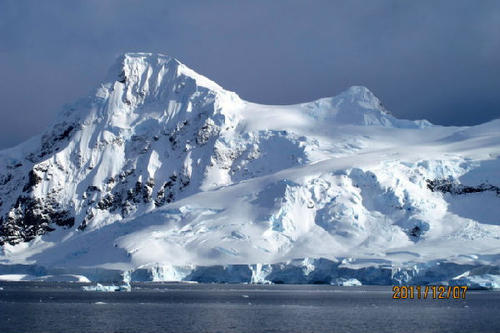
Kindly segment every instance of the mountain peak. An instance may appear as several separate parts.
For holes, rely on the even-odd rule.
[[[368,109],[380,109],[382,104],[380,100],[365,86],[356,86],[358,85],[350,87],[339,95],[337,97],[351,103],[357,103],[364,107]],[[385,109],[382,111],[387,112]]]
[[[499,167],[500,139],[498,124],[489,124],[485,135],[485,127],[459,128],[430,127],[428,122],[397,119],[385,111],[378,98],[364,86],[353,86],[337,96],[297,105],[264,105],[246,102],[169,56],[149,53],[126,53],[118,58],[107,81],[98,89],[96,95],[71,105],[44,134],[22,146],[3,152],[0,161],[0,263],[33,264],[73,273],[84,268],[93,276],[99,271],[108,276],[120,268],[128,277],[141,278],[151,266],[151,276],[175,271],[176,276],[159,278],[164,280],[181,279],[207,281],[220,270],[233,281],[305,281],[330,283],[342,270],[368,284],[374,276],[382,276],[386,283],[401,283],[400,276],[427,276],[399,271],[400,263],[416,260],[429,263],[434,277],[436,261],[457,258],[491,256],[491,248],[500,244],[498,183],[490,183]],[[299,260],[306,263],[305,270],[293,265],[297,258],[327,257],[334,261],[343,256],[358,258],[369,266],[384,265],[378,273],[372,269],[358,271],[338,265],[326,268],[319,261]],[[396,261],[394,281],[389,279],[386,262]],[[271,265],[265,266],[258,264],[288,262],[293,266]],[[464,272],[447,270],[450,279]],[[233,270],[223,268],[231,264],[246,265]],[[194,267],[220,265],[196,272]],[[443,275],[438,275],[432,283],[443,281]],[[334,275],[317,280],[328,271]],[[307,272],[295,279],[293,272]]]
[[[190,78],[195,81],[196,85],[216,91],[223,91],[224,89],[214,82],[185,65],[175,58],[164,54],[159,54],[139,52],[130,52],[120,55],[110,69],[107,81],[112,82],[117,81],[126,85],[142,85],[148,80],[147,88],[154,86],[158,87],[166,80],[174,80],[180,77]]]
[[[347,93],[355,95],[364,95],[368,94],[369,95],[373,95],[373,94],[366,86],[358,85],[354,85],[345,90],[346,94]]]

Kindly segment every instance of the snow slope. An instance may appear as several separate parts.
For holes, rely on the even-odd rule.
[[[298,105],[274,106],[247,102],[168,56],[130,52],[120,57],[96,92],[66,108],[46,132],[14,148],[0,152],[0,274],[25,274],[39,276],[62,274],[84,275],[91,280],[186,280],[226,282],[367,283],[378,284],[450,281],[468,271],[467,281],[498,281],[500,257],[500,119],[474,127],[441,127],[423,120],[415,121],[395,119],[366,87],[351,87],[340,95]]]

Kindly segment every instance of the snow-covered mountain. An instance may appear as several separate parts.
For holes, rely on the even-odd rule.
[[[20,273],[35,276],[82,273],[92,280],[130,279],[135,280],[186,280],[232,282],[320,282],[341,284],[354,279],[366,283],[465,281],[500,282],[500,119],[474,127],[442,127],[423,121],[400,120],[391,115],[366,87],[352,87],[337,96],[297,105],[273,106],[247,102],[168,56],[130,52],[119,59],[95,94],[64,109],[55,122],[41,135],[0,153],[0,274]]]

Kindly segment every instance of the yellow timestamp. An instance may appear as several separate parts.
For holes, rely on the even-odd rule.
[[[393,286],[392,290],[393,294],[392,298],[395,299],[461,299],[465,299],[468,286],[450,286],[438,285],[440,286],[432,285],[422,286],[416,285],[418,286]]]

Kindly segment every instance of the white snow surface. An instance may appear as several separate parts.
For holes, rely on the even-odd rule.
[[[34,281],[57,282],[68,282],[89,283],[90,281],[88,278],[82,275],[67,274],[55,275],[48,275],[40,276],[24,274],[2,274],[0,277],[0,281]]]
[[[86,276],[92,281],[116,279],[117,275],[134,281],[179,281],[183,280],[256,283],[285,282],[307,283],[317,281],[349,285],[414,281],[432,282],[425,273],[443,267],[440,281],[454,278],[475,267],[490,267],[497,277],[500,260],[500,198],[497,190],[500,185],[500,119],[471,127],[443,127],[421,120],[400,120],[391,115],[366,87],[354,86],[337,96],[295,105],[263,105],[247,102],[169,56],[144,53],[127,53],[112,67],[106,81],[92,95],[67,107],[45,133],[13,148],[0,152],[0,212],[4,221],[25,221],[29,207],[19,203],[19,196],[40,201],[37,214],[44,217],[44,207],[74,217],[73,226],[49,224],[55,230],[35,236],[27,242],[7,241],[33,229],[20,222],[0,249],[0,273],[26,270],[34,265],[50,272],[51,268]],[[439,180],[482,190],[459,193],[429,189],[428,180]],[[35,182],[26,186],[32,172]]]

